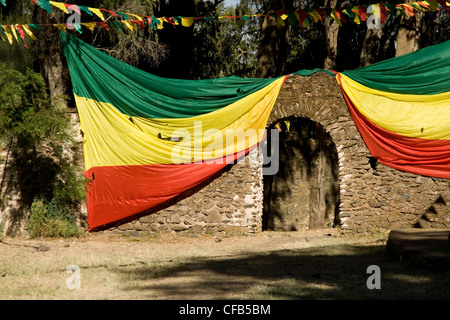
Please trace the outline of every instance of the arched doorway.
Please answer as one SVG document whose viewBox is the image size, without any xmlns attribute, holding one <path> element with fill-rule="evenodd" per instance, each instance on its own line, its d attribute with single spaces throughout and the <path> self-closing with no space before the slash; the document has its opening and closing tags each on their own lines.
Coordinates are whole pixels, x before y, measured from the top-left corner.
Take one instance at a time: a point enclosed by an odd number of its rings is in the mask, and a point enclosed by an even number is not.
<svg viewBox="0 0 450 320">
<path fill-rule="evenodd" d="M 277 129 L 279 134 L 279 166 L 277 174 L 263 176 L 264 185 L 263 230 L 276 230 L 291 231 L 314 228 L 331 227 L 337 223 L 339 203 L 339 185 L 338 174 L 339 168 L 336 148 L 331 138 L 322 125 L 306 118 L 296 117 L 291 117 L 277 120 L 270 125 L 268 129 Z M 269 135 L 267 141 L 269 151 L 272 147 L 270 144 L 272 140 Z"/>
</svg>

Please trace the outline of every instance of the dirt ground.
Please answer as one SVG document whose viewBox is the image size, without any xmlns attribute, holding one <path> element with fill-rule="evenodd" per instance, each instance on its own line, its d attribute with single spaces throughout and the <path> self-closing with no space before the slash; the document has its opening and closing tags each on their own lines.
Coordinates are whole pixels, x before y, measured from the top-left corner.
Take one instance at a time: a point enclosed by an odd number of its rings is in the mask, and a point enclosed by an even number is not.
<svg viewBox="0 0 450 320">
<path fill-rule="evenodd" d="M 450 273 L 388 260 L 385 254 L 387 234 L 375 234 L 363 236 L 340 235 L 336 229 L 318 229 L 306 231 L 286 232 L 264 232 L 253 235 L 229 235 L 221 236 L 186 234 L 134 235 L 113 234 L 109 232 L 88 234 L 80 238 L 24 240 L 7 238 L 0 244 L 0 299 L 20 300 L 49 299 L 77 300 L 81 299 L 138 300 L 144 299 L 159 300 L 282 299 L 449 299 Z M 372 273 L 367 270 L 372 265 L 379 266 L 379 289 L 368 289 L 368 282 L 373 283 Z"/>
</svg>

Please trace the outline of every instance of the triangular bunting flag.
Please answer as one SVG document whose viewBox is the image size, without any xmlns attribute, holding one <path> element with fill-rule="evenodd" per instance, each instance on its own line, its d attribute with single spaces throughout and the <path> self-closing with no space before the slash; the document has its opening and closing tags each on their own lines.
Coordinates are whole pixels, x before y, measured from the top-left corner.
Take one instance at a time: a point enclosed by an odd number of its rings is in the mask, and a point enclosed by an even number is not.
<svg viewBox="0 0 450 320">
<path fill-rule="evenodd" d="M 88 9 L 93 13 L 99 17 L 102 21 L 105 21 L 105 19 L 102 12 L 101 13 L 100 9 L 94 8 L 89 7 Z"/>
<path fill-rule="evenodd" d="M 63 11 L 63 12 L 68 13 L 67 9 L 64 3 L 57 2 L 51 1 L 49 1 L 51 5 L 52 5 L 58 8 Z"/>
<path fill-rule="evenodd" d="M 40 7 L 50 13 L 52 13 L 51 7 L 49 1 L 47 0 L 30 0 Z"/>
<path fill-rule="evenodd" d="M 96 24 L 95 22 L 92 22 L 88 23 L 81 23 L 82 25 L 86 27 L 92 32 L 94 31 Z"/>
</svg>

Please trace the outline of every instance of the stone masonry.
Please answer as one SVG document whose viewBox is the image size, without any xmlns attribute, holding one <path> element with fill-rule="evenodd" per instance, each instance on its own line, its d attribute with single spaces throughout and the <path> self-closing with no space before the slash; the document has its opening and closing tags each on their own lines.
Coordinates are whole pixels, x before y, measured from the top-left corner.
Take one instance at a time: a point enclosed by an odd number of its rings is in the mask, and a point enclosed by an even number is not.
<svg viewBox="0 0 450 320">
<path fill-rule="evenodd" d="M 401 228 L 420 227 L 450 228 L 450 180 L 421 176 L 389 168 L 373 159 L 352 120 L 335 77 L 325 73 L 318 73 L 309 77 L 293 76 L 287 79 L 281 90 L 276 103 L 269 119 L 268 124 L 290 117 L 304 117 L 321 124 L 330 135 L 336 147 L 339 165 L 339 208 L 336 220 L 342 231 L 361 233 Z M 154 232 L 187 231 L 200 233 L 209 232 L 214 233 L 240 230 L 240 232 L 258 232 L 262 230 L 262 221 L 263 195 L 261 153 L 254 150 L 249 156 L 261 158 L 258 166 L 252 160 L 242 164 L 232 165 L 208 182 L 186 193 L 159 211 L 155 210 L 131 222 L 117 226 L 117 230 L 148 230 Z"/>
<path fill-rule="evenodd" d="M 116 226 L 117 231 L 144 231 L 157 232 L 185 231 L 195 233 L 209 233 L 213 234 L 230 233 L 252 233 L 261 230 L 262 196 L 262 161 L 259 149 L 253 149 L 245 159 L 245 163 L 238 163 L 228 166 L 221 172 L 195 188 L 184 193 L 163 206 L 152 210 L 148 213 L 132 221 Z"/>
<path fill-rule="evenodd" d="M 412 227 L 423 227 L 450 228 L 450 180 L 422 176 L 393 169 L 382 164 L 373 159 L 359 133 L 353 123 L 342 95 L 341 90 L 334 76 L 322 73 L 307 77 L 292 77 L 284 84 L 268 123 L 291 116 L 306 117 L 321 124 L 330 135 L 336 146 L 339 164 L 339 178 L 340 200 L 338 218 L 341 229 L 349 231 L 364 232 Z"/>
<path fill-rule="evenodd" d="M 450 180 L 423 176 L 392 169 L 378 162 L 370 154 L 351 118 L 335 77 L 326 73 L 317 73 L 309 77 L 293 76 L 289 77 L 281 90 L 268 122 L 269 125 L 286 118 L 298 117 L 305 118 L 320 124 L 331 138 L 336 149 L 338 164 L 339 201 L 335 221 L 341 231 L 361 233 L 413 227 L 428 228 L 450 228 Z M 262 231 L 262 216 L 264 200 L 263 192 L 262 155 L 260 149 L 254 149 L 245 158 L 245 163 L 230 165 L 209 180 L 163 205 L 110 227 L 109 230 L 120 232 L 183 232 L 220 234 L 225 233 L 253 233 Z M 8 204 L 7 195 L 1 194 L 4 200 L 0 212 L 0 222 L 6 222 L 12 203 Z M 12 201 L 17 201 L 16 197 L 10 197 Z M 82 220 L 86 218 L 84 213 Z"/>
</svg>

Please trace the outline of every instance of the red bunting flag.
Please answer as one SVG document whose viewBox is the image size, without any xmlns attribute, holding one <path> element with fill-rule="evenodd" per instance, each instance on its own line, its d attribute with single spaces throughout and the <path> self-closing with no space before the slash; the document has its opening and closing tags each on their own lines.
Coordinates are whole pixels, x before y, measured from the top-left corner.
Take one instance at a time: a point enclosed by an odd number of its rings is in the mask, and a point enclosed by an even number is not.
<svg viewBox="0 0 450 320">
<path fill-rule="evenodd" d="M 401 6 L 401 7 L 405 12 L 407 14 L 412 17 L 414 16 L 414 14 L 413 7 L 409 4 L 406 3 Z"/>
<path fill-rule="evenodd" d="M 81 13 L 80 9 L 77 5 L 69 4 L 64 3 L 65 7 L 68 8 L 72 9 L 73 10 L 78 14 L 81 15 Z"/>
<path fill-rule="evenodd" d="M 23 42 L 25 47 L 28 48 L 28 47 L 25 41 L 25 33 L 21 26 L 20 25 L 16 25 L 17 30 Z"/>
<path fill-rule="evenodd" d="M 379 3 L 380 11 L 380 16 L 381 24 L 382 24 L 386 21 L 387 15 L 387 10 L 384 4 L 385 3 Z"/>
<path fill-rule="evenodd" d="M 346 23 L 346 20 L 343 13 L 341 12 L 345 9 L 341 8 L 337 8 L 336 11 L 336 15 L 342 22 Z"/>
<path fill-rule="evenodd" d="M 137 25 L 138 25 L 141 30 L 144 30 L 144 25 L 145 21 L 143 20 L 131 20 Z"/>
<path fill-rule="evenodd" d="M 104 9 L 101 8 L 100 10 L 107 12 L 111 14 L 115 17 L 117 16 L 116 12 L 110 10 Z"/>
<path fill-rule="evenodd" d="M 298 15 L 298 20 L 300 25 L 303 25 L 303 23 L 307 17 L 307 12 L 306 12 L 303 10 L 299 10 L 297 11 Z"/>
<path fill-rule="evenodd" d="M 367 8 L 363 5 L 359 5 L 357 14 L 358 14 L 360 18 L 362 21 L 366 21 L 367 19 Z"/>
<path fill-rule="evenodd" d="M 320 14 L 321 16 L 325 18 L 329 16 L 327 14 L 323 9 L 319 8 L 315 10 L 317 11 L 316 12 Z"/>
<path fill-rule="evenodd" d="M 109 26 L 107 22 L 98 22 L 99 25 L 108 31 L 110 31 L 110 30 Z"/>
<path fill-rule="evenodd" d="M 88 12 L 92 17 L 93 12 L 104 21 L 101 11 L 107 12 L 116 18 L 122 18 L 116 22 L 112 20 L 108 23 L 115 25 L 120 31 L 119 22 L 123 22 L 129 29 L 133 30 L 131 22 L 135 23 L 142 30 L 144 30 L 146 22 L 155 29 L 162 29 L 164 22 L 171 24 L 174 27 L 181 25 L 185 27 L 190 27 L 194 21 L 199 20 L 241 19 L 246 21 L 251 18 L 272 16 L 277 18 L 278 25 L 283 26 L 287 17 L 292 24 L 297 19 L 299 24 L 305 27 L 309 26 L 313 18 L 316 23 L 323 18 L 328 18 L 333 19 L 340 25 L 354 20 L 358 24 L 362 21 L 366 21 L 368 17 L 367 11 L 368 5 L 356 5 L 351 8 L 351 12 L 347 12 L 349 8 L 321 8 L 292 11 L 287 10 L 277 11 L 267 14 L 255 14 L 240 16 L 229 16 L 231 15 L 211 17 L 210 16 L 194 17 L 157 17 L 143 16 L 100 8 L 92 8 L 59 2 L 44 0 L 31 0 L 35 4 L 51 13 L 51 5 L 58 8 L 67 14 L 70 7 L 75 12 L 81 15 L 81 11 Z M 388 14 L 395 14 L 396 10 L 400 10 L 403 14 L 413 17 L 415 10 L 432 11 L 441 10 L 445 10 L 450 13 L 450 7 L 447 0 L 428 0 L 425 2 L 416 2 L 395 4 L 393 3 L 378 3 L 370 5 L 380 9 L 376 14 L 382 24 L 387 20 Z M 12 34 L 19 41 L 23 42 L 25 31 L 29 34 L 25 27 L 29 25 L 15 25 L 15 30 L 11 30 Z M 81 24 L 90 29 L 93 25 L 97 24 L 109 31 L 109 24 L 106 22 L 92 22 Z M 77 31 L 81 32 L 81 28 L 78 24 L 74 26 Z M 138 20 L 130 20 L 130 15 L 136 17 Z M 0 3 L 6 5 L 6 0 L 0 0 Z M 308 19 L 309 14 L 312 18 Z M 352 16 L 354 11 L 355 17 Z"/>
</svg>

